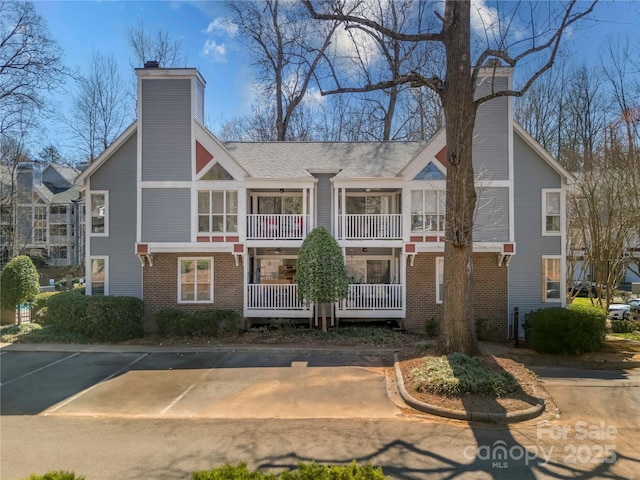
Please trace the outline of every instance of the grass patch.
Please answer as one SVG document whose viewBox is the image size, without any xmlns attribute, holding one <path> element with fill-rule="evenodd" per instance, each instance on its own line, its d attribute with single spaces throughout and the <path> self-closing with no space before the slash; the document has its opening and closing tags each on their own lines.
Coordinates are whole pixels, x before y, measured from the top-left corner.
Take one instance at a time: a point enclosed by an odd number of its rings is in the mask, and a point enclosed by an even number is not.
<svg viewBox="0 0 640 480">
<path fill-rule="evenodd" d="M 84 336 L 79 334 L 62 331 L 52 325 L 44 326 L 34 323 L 24 323 L 26 324 L 12 325 L 0 327 L 0 337 L 2 342 L 13 343 L 72 343 L 77 344 L 88 343 L 92 343 L 89 339 Z"/>
<path fill-rule="evenodd" d="M 636 332 L 626 333 L 612 333 L 609 335 L 616 337 L 625 339 L 629 340 L 633 340 L 640 341 L 640 331 L 634 331 Z"/>
<path fill-rule="evenodd" d="M 577 297 L 572 300 L 571 305 L 577 305 L 593 307 L 600 308 L 603 310 L 607 310 L 603 307 L 600 307 L 597 302 L 597 298 L 593 298 L 593 299 L 586 297 Z"/>
<path fill-rule="evenodd" d="M 515 377 L 507 372 L 493 369 L 488 366 L 478 357 L 472 357 L 459 353 L 454 353 L 446 356 L 436 357 L 426 357 L 422 365 L 413 369 L 409 374 L 409 378 L 415 385 L 417 390 L 421 392 L 428 392 L 450 397 L 460 397 L 471 394 L 498 397 L 517 391 L 520 387 Z"/>
</svg>

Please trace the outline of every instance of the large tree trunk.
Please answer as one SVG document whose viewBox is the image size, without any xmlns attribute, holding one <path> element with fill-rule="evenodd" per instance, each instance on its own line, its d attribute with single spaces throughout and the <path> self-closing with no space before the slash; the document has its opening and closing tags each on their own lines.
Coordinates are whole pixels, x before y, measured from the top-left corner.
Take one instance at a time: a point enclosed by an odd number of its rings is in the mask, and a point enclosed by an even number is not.
<svg viewBox="0 0 640 480">
<path fill-rule="evenodd" d="M 444 290 L 443 315 L 438 347 L 442 353 L 461 352 L 475 356 L 479 351 L 475 335 L 474 322 L 473 266 L 472 253 L 473 222 L 476 199 L 472 158 L 472 143 L 476 109 L 474 102 L 474 88 L 471 77 L 470 48 L 470 3 L 466 1 L 447 0 L 445 10 L 444 41 L 446 50 L 447 76 L 441 95 L 446 122 L 447 156 L 446 237 L 444 264 Z"/>
</svg>

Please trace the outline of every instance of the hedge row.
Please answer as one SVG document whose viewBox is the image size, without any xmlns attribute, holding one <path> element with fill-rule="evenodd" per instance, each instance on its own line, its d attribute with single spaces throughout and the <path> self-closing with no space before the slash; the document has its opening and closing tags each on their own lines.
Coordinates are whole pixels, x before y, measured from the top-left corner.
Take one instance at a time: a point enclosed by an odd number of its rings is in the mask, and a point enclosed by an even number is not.
<svg viewBox="0 0 640 480">
<path fill-rule="evenodd" d="M 216 335 L 222 333 L 236 333 L 240 327 L 240 317 L 236 311 L 223 309 L 213 310 L 205 310 L 192 313 L 188 313 L 177 310 L 168 309 L 160 311 L 156 316 L 159 333 L 163 335 L 188 336 L 203 335 Z"/>
<path fill-rule="evenodd" d="M 533 349 L 539 352 L 568 355 L 600 350 L 604 343 L 606 332 L 606 315 L 605 311 L 597 307 L 581 305 L 572 305 L 567 308 L 556 307 L 540 309 L 526 314 L 523 326 L 525 330 L 525 336 Z"/>
<path fill-rule="evenodd" d="M 360 465 L 353 461 L 348 465 L 344 466 L 328 465 L 319 465 L 314 462 L 309 464 L 299 462 L 296 470 L 285 471 L 278 475 L 262 472 L 258 470 L 249 470 L 246 464 L 242 463 L 234 466 L 228 464 L 218 468 L 210 470 L 193 472 L 191 480 L 304 480 L 384 480 L 388 478 L 383 473 L 381 467 L 374 467 L 370 464 Z M 31 475 L 28 480 L 84 480 L 82 476 L 77 477 L 73 472 L 55 471 L 41 476 Z"/>
<path fill-rule="evenodd" d="M 107 342 L 118 342 L 143 335 L 143 302 L 139 298 L 131 297 L 105 296 L 86 296 L 79 292 L 73 291 L 59 293 L 48 298 L 46 302 L 46 312 L 42 315 L 44 323 L 52 324 L 62 331 L 81 334 L 95 340 Z"/>
<path fill-rule="evenodd" d="M 611 320 L 611 329 L 612 333 L 631 333 L 635 331 L 640 331 L 640 321 L 622 320 Z"/>
</svg>

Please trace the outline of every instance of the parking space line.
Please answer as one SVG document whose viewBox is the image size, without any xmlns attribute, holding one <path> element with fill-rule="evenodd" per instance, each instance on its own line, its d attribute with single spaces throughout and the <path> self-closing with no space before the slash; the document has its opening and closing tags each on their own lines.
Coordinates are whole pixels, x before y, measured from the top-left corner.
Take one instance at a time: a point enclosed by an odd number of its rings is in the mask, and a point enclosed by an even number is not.
<svg viewBox="0 0 640 480">
<path fill-rule="evenodd" d="M 190 385 L 185 391 L 176 398 L 166 407 L 162 410 L 160 414 L 163 415 L 168 411 L 174 406 L 192 390 L 195 386 L 195 384 Z"/>
<path fill-rule="evenodd" d="M 5 386 L 11 383 L 26 377 L 43 370 L 49 367 L 74 357 L 80 354 L 80 351 L 73 354 L 53 362 L 43 366 L 39 368 L 24 374 L 18 377 L 8 381 L 0 384 L 0 388 L 1 387 Z"/>
<path fill-rule="evenodd" d="M 43 415 L 47 415 L 54 412 L 68 404 L 103 383 L 128 370 L 132 366 L 139 361 L 146 357 L 150 353 L 145 353 L 117 371 L 113 373 L 96 383 L 90 387 L 74 395 L 61 403 L 60 403 L 49 409 L 42 412 Z"/>
</svg>

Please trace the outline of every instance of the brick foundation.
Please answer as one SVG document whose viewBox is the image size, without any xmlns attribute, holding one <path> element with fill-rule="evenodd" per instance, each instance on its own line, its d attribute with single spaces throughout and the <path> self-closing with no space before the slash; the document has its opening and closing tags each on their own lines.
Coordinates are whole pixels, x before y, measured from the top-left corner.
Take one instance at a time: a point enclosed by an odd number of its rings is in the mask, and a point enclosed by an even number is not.
<svg viewBox="0 0 640 480">
<path fill-rule="evenodd" d="M 192 312 L 200 310 L 229 309 L 236 311 L 242 316 L 243 312 L 243 267 L 242 263 L 236 266 L 234 257 L 229 253 L 179 253 L 153 254 L 153 267 L 145 266 L 143 270 L 143 292 L 145 308 L 145 331 L 152 332 L 157 330 L 155 317 L 158 312 L 164 309 L 175 309 L 187 312 Z M 178 257 L 213 257 L 213 303 L 207 304 L 181 304 L 177 303 L 178 289 Z"/>
<path fill-rule="evenodd" d="M 488 323 L 489 340 L 500 341 L 507 339 L 508 306 L 508 267 L 499 267 L 496 253 L 476 253 L 474 257 L 474 295 L 475 319 L 485 319 Z M 442 313 L 442 304 L 436 304 L 435 269 L 436 257 L 443 254 L 420 253 L 415 258 L 413 267 L 407 266 L 406 284 L 407 288 L 407 313 L 404 325 L 408 330 L 423 333 L 426 322 L 433 318 L 437 321 L 441 321 Z"/>
</svg>

